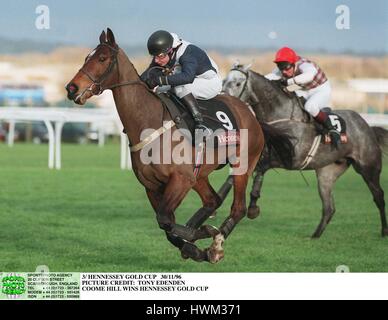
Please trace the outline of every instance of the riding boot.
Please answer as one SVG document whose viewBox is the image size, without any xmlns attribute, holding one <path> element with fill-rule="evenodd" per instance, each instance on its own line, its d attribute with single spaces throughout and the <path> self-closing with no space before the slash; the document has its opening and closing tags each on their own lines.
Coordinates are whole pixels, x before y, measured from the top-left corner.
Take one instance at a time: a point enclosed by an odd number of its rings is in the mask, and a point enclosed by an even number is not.
<svg viewBox="0 0 388 320">
<path fill-rule="evenodd" d="M 181 98 L 192 115 L 194 119 L 196 127 L 196 129 L 202 130 L 204 132 L 205 136 L 209 135 L 212 131 L 206 126 L 204 124 L 203 118 L 201 113 L 199 110 L 198 102 L 192 94 L 193 93 L 188 94 L 182 98 Z"/>
<path fill-rule="evenodd" d="M 335 128 L 331 122 L 330 118 L 329 118 L 327 113 L 320 111 L 316 117 L 313 118 L 319 123 L 322 124 L 325 129 L 327 130 L 329 135 L 331 139 L 332 144 L 337 150 L 340 143 L 340 134 Z"/>
</svg>

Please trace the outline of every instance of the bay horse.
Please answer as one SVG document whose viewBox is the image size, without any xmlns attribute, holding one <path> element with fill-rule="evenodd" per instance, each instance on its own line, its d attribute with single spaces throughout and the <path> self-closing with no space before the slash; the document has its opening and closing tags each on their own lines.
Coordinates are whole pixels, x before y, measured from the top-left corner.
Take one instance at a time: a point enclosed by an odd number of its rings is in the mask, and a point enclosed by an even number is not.
<svg viewBox="0 0 388 320">
<path fill-rule="evenodd" d="M 374 201 L 380 213 L 381 225 L 381 233 L 383 237 L 388 235 L 388 231 L 385 207 L 384 192 L 380 184 L 380 176 L 382 169 L 382 147 L 387 146 L 388 136 L 388 131 L 379 127 L 370 127 L 358 113 L 350 110 L 335 110 L 346 122 L 349 143 L 340 145 L 339 150 L 333 150 L 330 145 L 320 144 L 320 137 L 317 133 L 314 122 L 302 108 L 296 95 L 285 91 L 278 81 L 270 81 L 260 74 L 251 70 L 249 66 L 234 64 L 224 81 L 223 92 L 238 97 L 251 106 L 259 121 L 273 125 L 280 129 L 294 141 L 294 155 L 291 165 L 285 167 L 280 161 L 276 153 L 264 149 L 262 158 L 256 169 L 247 217 L 254 218 L 259 215 L 260 209 L 257 205 L 263 182 L 264 175 L 267 170 L 273 168 L 283 168 L 291 170 L 315 170 L 318 181 L 318 186 L 322 204 L 322 218 L 312 237 L 319 238 L 331 220 L 335 212 L 335 206 L 332 194 L 332 189 L 337 179 L 352 165 L 356 172 L 362 176 L 373 196 Z M 231 178 L 228 178 L 223 187 L 225 196 L 230 188 Z M 315 151 L 313 147 L 315 143 Z"/>
<path fill-rule="evenodd" d="M 146 129 L 152 128 L 161 135 L 170 130 L 173 134 L 177 126 L 163 127 L 165 122 L 171 123 L 171 118 L 158 97 L 140 80 L 139 75 L 123 50 L 117 45 L 113 32 L 108 28 L 106 33 L 102 32 L 99 39 L 100 43 L 86 58 L 84 64 L 66 86 L 68 98 L 78 104 L 83 105 L 91 96 L 100 94 L 105 90 L 112 90 L 114 99 L 119 116 L 132 146 L 131 155 L 133 170 L 138 180 L 144 187 L 150 202 L 156 214 L 156 218 L 160 228 L 165 231 L 168 240 L 180 250 L 183 258 L 190 258 L 196 261 L 207 261 L 214 264 L 224 257 L 223 243 L 246 213 L 246 200 L 245 196 L 248 178 L 252 173 L 261 154 L 264 144 L 263 132 L 252 111 L 248 109 L 242 101 L 229 95 L 220 95 L 215 98 L 227 104 L 236 120 L 239 129 L 247 129 L 247 139 L 239 145 L 233 155 L 236 159 L 245 154 L 247 155 L 247 172 L 233 175 L 234 198 L 230 213 L 219 229 L 206 225 L 199 228 L 203 223 L 222 203 L 218 195 L 209 183 L 208 176 L 211 172 L 218 168 L 222 159 L 217 158 L 212 162 L 204 160 L 198 176 L 194 175 L 195 151 L 191 152 L 193 160 L 190 164 L 161 163 L 144 164 L 139 153 L 146 141 L 141 139 L 141 133 Z M 186 225 L 177 224 L 174 212 L 191 188 L 199 194 L 202 201 L 203 207 L 196 212 Z M 212 237 L 213 241 L 209 248 L 201 250 L 193 243 L 198 239 Z M 163 154 L 164 140 L 157 152 Z M 233 171 L 237 169 L 239 162 L 231 165 Z M 179 142 L 170 140 L 171 146 L 176 146 Z M 190 149 L 194 149 L 189 141 L 184 140 Z"/>
</svg>

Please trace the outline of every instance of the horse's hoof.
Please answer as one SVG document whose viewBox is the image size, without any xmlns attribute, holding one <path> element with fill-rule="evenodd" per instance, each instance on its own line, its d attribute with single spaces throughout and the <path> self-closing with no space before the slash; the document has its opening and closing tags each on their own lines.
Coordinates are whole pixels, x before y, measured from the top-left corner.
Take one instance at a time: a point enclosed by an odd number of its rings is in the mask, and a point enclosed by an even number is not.
<svg viewBox="0 0 388 320">
<path fill-rule="evenodd" d="M 224 257 L 224 252 L 215 252 L 211 250 L 208 250 L 208 259 L 211 264 L 215 264 L 222 260 Z"/>
<path fill-rule="evenodd" d="M 257 218 L 260 214 L 260 207 L 254 206 L 248 208 L 248 212 L 247 215 L 249 219 L 253 219 Z"/>
<path fill-rule="evenodd" d="M 208 261 L 213 264 L 217 263 L 223 259 L 224 257 L 224 251 L 222 246 L 225 240 L 223 234 L 219 234 L 214 237 L 214 240 L 210 248 L 207 249 L 207 253 Z"/>
<path fill-rule="evenodd" d="M 186 260 L 190 258 L 188 255 L 181 251 L 181 257 L 185 260 Z"/>
<path fill-rule="evenodd" d="M 384 228 L 386 229 L 382 229 L 382 237 L 388 236 L 388 228 Z"/>
<path fill-rule="evenodd" d="M 319 239 L 321 237 L 321 233 L 317 232 L 315 232 L 311 237 L 311 239 L 315 240 L 313 239 Z"/>
</svg>

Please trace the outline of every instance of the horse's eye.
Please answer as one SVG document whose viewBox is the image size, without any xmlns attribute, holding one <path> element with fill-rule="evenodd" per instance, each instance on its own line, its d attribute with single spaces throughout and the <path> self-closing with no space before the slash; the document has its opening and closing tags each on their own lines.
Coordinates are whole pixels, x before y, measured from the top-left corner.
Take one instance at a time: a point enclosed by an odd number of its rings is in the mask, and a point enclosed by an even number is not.
<svg viewBox="0 0 388 320">
<path fill-rule="evenodd" d="M 101 56 L 99 59 L 100 62 L 104 62 L 106 59 L 106 57 Z"/>
<path fill-rule="evenodd" d="M 238 87 L 242 84 L 239 82 L 235 84 L 237 85 L 236 86 Z"/>
</svg>

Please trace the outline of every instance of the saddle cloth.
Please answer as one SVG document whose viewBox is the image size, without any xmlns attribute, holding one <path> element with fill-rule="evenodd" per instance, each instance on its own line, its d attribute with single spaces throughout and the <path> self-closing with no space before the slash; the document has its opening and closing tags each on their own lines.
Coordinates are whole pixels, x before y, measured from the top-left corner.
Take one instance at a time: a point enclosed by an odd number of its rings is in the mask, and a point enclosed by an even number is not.
<svg viewBox="0 0 388 320">
<path fill-rule="evenodd" d="M 228 145 L 239 145 L 240 140 L 239 131 L 236 120 L 233 114 L 225 103 L 216 97 L 209 100 L 197 100 L 201 112 L 206 126 L 213 131 L 214 145 L 215 148 Z M 156 96 L 158 96 L 168 111 L 172 119 L 175 123 L 178 129 L 186 129 L 181 131 L 186 137 L 191 139 L 194 147 L 195 143 L 195 122 L 190 112 L 188 112 L 184 104 L 178 97 L 171 93 L 161 93 Z M 190 137 L 186 134 L 190 132 Z"/>
<path fill-rule="evenodd" d="M 340 141 L 342 144 L 346 144 L 348 140 L 347 141 L 346 127 L 346 123 L 344 119 L 337 114 L 333 112 L 332 112 L 330 108 L 326 108 L 322 111 L 325 111 L 327 113 L 331 123 L 340 136 Z M 329 131 L 322 125 L 315 122 L 315 126 L 318 133 L 322 135 L 322 143 L 327 144 L 331 144 L 331 138 L 329 134 Z"/>
<path fill-rule="evenodd" d="M 331 123 L 340 136 L 340 141 L 343 145 L 347 143 L 346 124 L 345 120 L 340 116 L 332 111 L 331 108 L 324 108 L 320 111 L 327 113 Z M 315 121 L 312 117 L 304 108 L 304 104 L 306 103 L 306 99 L 303 97 L 298 97 L 294 92 L 293 94 L 299 101 L 299 105 L 306 116 L 309 122 L 313 122 L 315 126 L 316 130 L 318 134 L 322 135 L 322 139 L 321 142 L 325 144 L 331 144 L 331 138 L 327 129 L 321 124 Z"/>
</svg>

